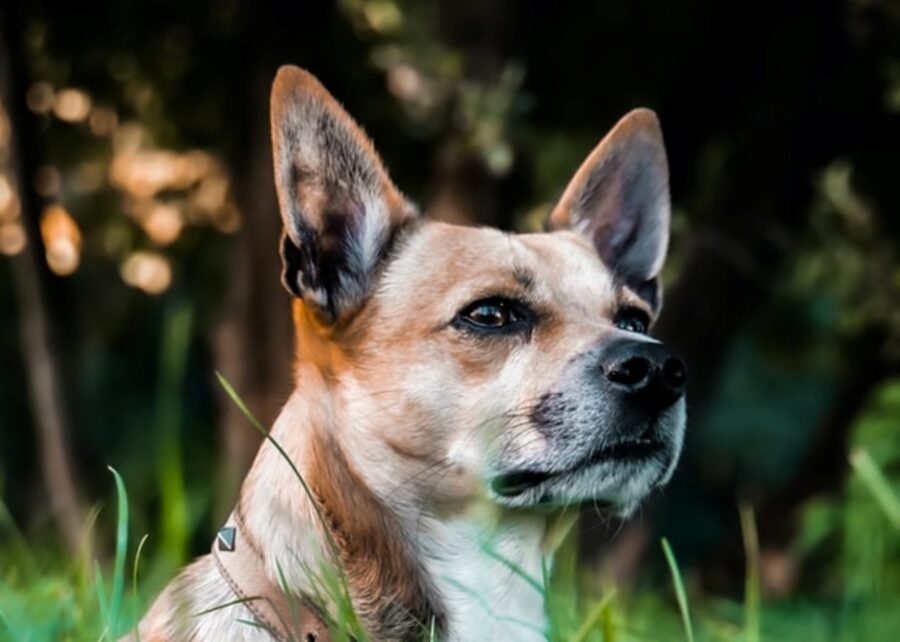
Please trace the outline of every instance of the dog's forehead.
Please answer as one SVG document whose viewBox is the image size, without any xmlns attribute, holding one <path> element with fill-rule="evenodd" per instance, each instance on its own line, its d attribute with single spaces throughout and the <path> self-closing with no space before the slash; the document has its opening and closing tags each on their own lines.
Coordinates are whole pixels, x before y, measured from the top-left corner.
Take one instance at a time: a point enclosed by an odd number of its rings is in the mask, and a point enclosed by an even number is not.
<svg viewBox="0 0 900 642">
<path fill-rule="evenodd" d="M 490 228 L 465 227 L 429 221 L 420 227 L 404 244 L 385 274 L 383 289 L 395 294 L 413 291 L 419 296 L 438 295 L 445 298 L 447 305 L 458 305 L 471 296 L 510 295 L 520 292 L 539 298 L 560 303 L 609 301 L 615 298 L 616 286 L 613 276 L 600 259 L 590 242 L 574 232 L 513 234 Z"/>
</svg>

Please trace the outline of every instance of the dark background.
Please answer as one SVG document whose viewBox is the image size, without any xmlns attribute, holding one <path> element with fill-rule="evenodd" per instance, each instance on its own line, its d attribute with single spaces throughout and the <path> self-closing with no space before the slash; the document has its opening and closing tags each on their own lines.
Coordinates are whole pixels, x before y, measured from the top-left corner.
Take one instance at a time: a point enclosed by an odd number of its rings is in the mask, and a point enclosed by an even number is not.
<svg viewBox="0 0 900 642">
<path fill-rule="evenodd" d="M 168 569 L 206 548 L 210 533 L 226 512 L 259 438 L 218 386 L 213 373 L 221 371 L 265 424 L 272 420 L 287 393 L 292 350 L 287 296 L 279 284 L 278 235 L 268 136 L 268 87 L 279 64 L 295 63 L 312 71 L 369 132 L 399 186 L 440 219 L 521 229 L 536 228 L 584 156 L 620 116 L 635 106 L 653 107 L 661 118 L 669 155 L 674 212 L 664 311 L 655 333 L 684 354 L 690 368 L 689 428 L 684 460 L 670 488 L 626 526 L 588 514 L 580 533 L 583 553 L 627 580 L 660 560 L 655 540 L 666 533 L 697 587 L 733 595 L 744 585 L 744 554 L 737 505 L 751 505 L 758 525 L 763 589 L 771 598 L 835 591 L 853 581 L 853 542 L 885 523 L 873 499 L 848 478 L 850 452 L 869 452 L 889 479 L 900 480 L 900 263 L 900 4 L 888 0 L 724 1 L 621 0 L 604 2 L 354 0 L 280 3 L 221 0 L 86 3 L 37 1 L 3 4 L 0 74 L 4 115 L 0 128 L 0 234 L 0 402 L 0 498 L 19 529 L 43 547 L 75 551 L 96 508 L 112 497 L 108 463 L 123 473 L 131 499 L 132 532 L 151 532 L 148 553 Z M 101 557 L 111 549 L 111 516 L 105 510 L 89 537 Z M 896 537 L 888 547 L 889 586 L 900 586 Z"/>
</svg>

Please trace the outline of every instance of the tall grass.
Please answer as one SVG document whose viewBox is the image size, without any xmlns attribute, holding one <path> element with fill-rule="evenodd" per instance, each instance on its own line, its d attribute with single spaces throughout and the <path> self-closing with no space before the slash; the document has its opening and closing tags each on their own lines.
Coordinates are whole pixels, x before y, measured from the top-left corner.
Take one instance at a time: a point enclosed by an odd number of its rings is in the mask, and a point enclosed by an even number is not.
<svg viewBox="0 0 900 642">
<path fill-rule="evenodd" d="M 687 597 L 681 573 L 673 552 L 667 539 L 663 538 L 661 543 L 672 577 L 677 602 L 684 628 L 685 637 L 688 642 L 694 642 L 694 634 Z"/>
<path fill-rule="evenodd" d="M 751 507 L 741 506 L 739 512 L 746 553 L 745 593 L 743 604 L 693 591 L 669 541 L 662 539 L 662 553 L 656 560 L 669 566 L 670 585 L 616 586 L 595 571 L 579 567 L 572 537 L 563 543 L 554 570 L 546 569 L 540 581 L 521 573 L 547 599 L 549 623 L 548 638 L 555 642 L 738 641 L 742 642 L 835 641 L 894 642 L 900 629 L 900 592 L 896 591 L 900 545 L 900 495 L 886 468 L 868 450 L 856 448 L 851 458 L 853 474 L 847 485 L 852 492 L 832 505 L 843 518 L 844 557 L 837 559 L 835 580 L 822 593 L 806 592 L 789 601 L 772 602 L 762 599 L 758 537 Z M 133 552 L 129 544 L 129 500 L 124 479 L 110 467 L 116 499 L 115 551 L 109 564 L 97 563 L 91 573 L 80 560 L 61 558 L 46 542 L 36 541 L 22 533 L 0 501 L 0 640 L 36 642 L 66 640 L 71 642 L 112 640 L 132 629 L 149 597 L 140 569 L 157 561 L 143 559 L 147 535 L 141 538 Z M 339 573 L 306 568 L 315 579 L 320 599 L 336 600 L 339 607 L 336 640 L 365 639 Z M 256 427 L 265 432 L 224 378 L 222 384 Z M 422 639 L 436 640 L 433 623 L 427 623 Z M 869 578 L 868 585 L 852 579 L 861 575 Z M 131 559 L 131 582 L 125 579 Z M 830 536 L 826 531 L 817 541 L 827 541 Z M 301 474 L 295 469 L 298 483 L 303 483 Z M 812 506 L 808 512 L 814 513 L 822 507 Z"/>
<path fill-rule="evenodd" d="M 746 642 L 760 642 L 760 555 L 758 537 L 753 510 L 749 504 L 741 504 L 739 508 L 741 528 L 744 544 L 746 563 L 745 584 L 744 621 L 744 633 Z"/>
<path fill-rule="evenodd" d="M 896 530 L 900 533 L 900 498 L 893 490 L 890 483 L 867 450 L 863 448 L 859 448 L 852 453 L 850 459 L 851 464 L 858 477 L 874 498 L 888 520 Z"/>
<path fill-rule="evenodd" d="M 185 303 L 171 304 L 165 319 L 161 346 L 155 415 L 153 426 L 154 434 L 159 436 L 159 453 L 156 459 L 156 472 L 160 498 L 159 528 L 160 552 L 169 557 L 173 565 L 183 564 L 187 557 L 191 525 L 184 471 L 185 463 L 182 450 L 183 438 L 183 393 L 186 367 L 193 317 L 193 309 Z"/>
<path fill-rule="evenodd" d="M 107 467 L 114 476 L 116 486 L 118 511 L 116 534 L 116 550 L 113 567 L 113 577 L 110 597 L 106 597 L 102 571 L 99 563 L 95 564 L 96 587 L 100 612 L 104 627 L 100 637 L 104 639 L 110 636 L 114 638 L 120 633 L 122 604 L 125 590 L 125 568 L 128 545 L 128 501 L 124 482 L 120 474 L 113 467 Z"/>
</svg>

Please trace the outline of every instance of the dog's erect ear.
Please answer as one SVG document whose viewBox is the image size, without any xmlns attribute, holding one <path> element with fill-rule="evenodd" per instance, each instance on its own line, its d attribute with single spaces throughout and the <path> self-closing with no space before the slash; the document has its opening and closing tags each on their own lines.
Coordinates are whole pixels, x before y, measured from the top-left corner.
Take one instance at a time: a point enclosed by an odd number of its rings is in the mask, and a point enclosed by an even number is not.
<svg viewBox="0 0 900 642">
<path fill-rule="evenodd" d="M 283 280 L 288 290 L 314 308 L 323 320 L 330 323 L 357 307 L 367 295 L 373 275 L 393 234 L 406 222 L 416 217 L 415 210 L 393 185 L 369 139 L 338 103 L 311 74 L 297 67 L 284 66 L 279 69 L 272 88 L 271 117 L 275 179 L 284 230 L 282 242 Z"/>
<path fill-rule="evenodd" d="M 621 280 L 634 289 L 656 310 L 661 302 L 657 276 L 664 262 L 668 243 L 670 214 L 670 204 L 667 161 L 660 127 L 656 115 L 648 109 L 636 109 L 624 116 L 588 156 L 573 178 L 550 216 L 548 227 L 552 230 L 571 228 L 584 234 L 592 240 L 603 261 Z"/>
</svg>

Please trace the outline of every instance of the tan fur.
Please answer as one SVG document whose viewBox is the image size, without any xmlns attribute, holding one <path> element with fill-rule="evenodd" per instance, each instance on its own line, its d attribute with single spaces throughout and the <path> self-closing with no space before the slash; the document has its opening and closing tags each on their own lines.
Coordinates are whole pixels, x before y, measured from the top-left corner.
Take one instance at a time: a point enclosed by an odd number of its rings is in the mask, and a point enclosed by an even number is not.
<svg viewBox="0 0 900 642">
<path fill-rule="evenodd" d="M 636 109 L 620 120 L 610 132 L 594 149 L 579 168 L 552 212 L 549 220 L 553 229 L 568 229 L 572 224 L 572 216 L 576 208 L 579 194 L 586 186 L 592 173 L 602 164 L 606 158 L 622 152 L 622 148 L 634 143 L 634 139 L 643 139 L 655 153 L 653 161 L 666 169 L 667 162 L 662 141 L 662 134 L 657 116 L 652 111 L 645 109 Z"/>
<path fill-rule="evenodd" d="M 630 305 L 653 316 L 659 311 L 602 261 L 590 236 L 569 229 L 572 209 L 612 150 L 625 149 L 636 136 L 659 148 L 658 169 L 666 163 L 655 117 L 643 111 L 626 118 L 591 155 L 570 184 L 552 217 L 553 233 L 514 236 L 496 230 L 459 227 L 415 218 L 415 210 L 392 184 L 369 139 L 311 75 L 294 67 L 280 70 L 271 95 L 277 188 L 286 230 L 286 284 L 297 296 L 293 309 L 296 337 L 295 389 L 271 432 L 308 484 L 313 498 L 307 496 L 277 449 L 265 442 L 244 484 L 237 504 L 248 538 L 272 578 L 282 571 L 292 591 L 307 595 L 314 585 L 304 569 L 333 564 L 345 575 L 355 610 L 373 640 L 416 640 L 433 625 L 444 640 L 501 639 L 540 640 L 544 619 L 542 598 L 511 566 L 484 552 L 485 545 L 538 581 L 568 519 L 526 506 L 513 506 L 491 492 L 490 477 L 530 461 L 561 470 L 560 499 L 576 503 L 606 492 L 628 510 L 653 487 L 669 478 L 680 448 L 683 402 L 661 427 L 674 441 L 672 460 L 621 479 L 612 474 L 566 475 L 567 466 L 598 448 L 592 431 L 572 426 L 572 444 L 564 444 L 534 422 L 541 401 L 566 391 L 591 400 L 593 382 L 580 363 L 616 339 L 647 341 L 614 327 L 616 312 Z M 184 571 L 164 592 L 142 622 L 142 640 L 266 639 L 235 620 L 249 615 L 239 606 L 191 618 L 229 595 L 207 556 Z M 474 301 L 497 296 L 526 302 L 537 318 L 528 333 L 481 336 L 457 327 L 459 312 Z M 347 258 L 335 274 L 320 257 Z M 656 271 L 664 252 L 653 238 L 658 255 L 648 256 Z"/>
<path fill-rule="evenodd" d="M 320 434 L 312 443 L 313 454 L 307 475 L 310 487 L 319 505 L 338 552 L 340 563 L 347 580 L 357 613 L 374 639 L 409 639 L 422 635 L 434 621 L 440 629 L 444 617 L 428 599 L 432 593 L 421 567 L 397 526 L 396 517 L 365 485 L 349 465 L 340 449 L 329 436 Z"/>
</svg>

